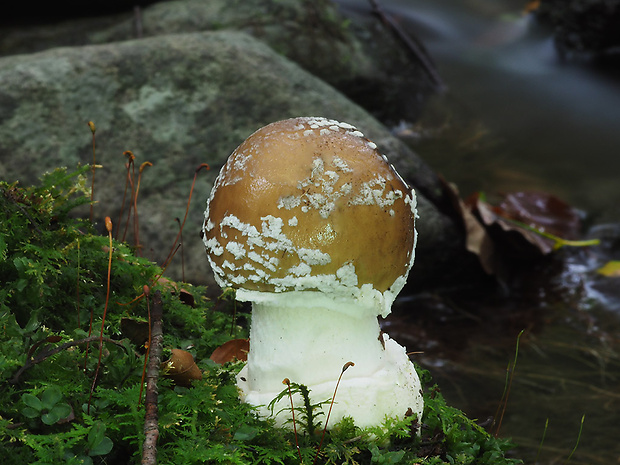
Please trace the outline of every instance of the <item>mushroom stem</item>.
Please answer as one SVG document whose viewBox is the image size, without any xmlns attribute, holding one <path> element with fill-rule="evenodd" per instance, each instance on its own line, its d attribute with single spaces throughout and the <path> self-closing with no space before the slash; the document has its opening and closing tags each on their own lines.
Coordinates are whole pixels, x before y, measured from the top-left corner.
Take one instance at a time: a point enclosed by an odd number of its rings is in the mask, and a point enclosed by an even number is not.
<svg viewBox="0 0 620 465">
<path fill-rule="evenodd" d="M 266 406 L 282 391 L 281 380 L 286 377 L 297 383 L 308 386 L 313 403 L 330 400 L 343 365 L 350 360 L 355 362 L 341 382 L 331 415 L 334 424 L 346 416 L 352 416 L 359 427 L 381 424 L 386 416 L 402 417 L 409 407 L 420 417 L 423 405 L 418 376 L 403 347 L 381 333 L 376 315 L 381 313 L 381 304 L 370 305 L 367 300 L 351 297 L 340 297 L 333 300 L 325 299 L 323 293 L 311 291 L 294 291 L 282 293 L 269 293 L 254 291 L 238 291 L 237 299 L 252 301 L 252 322 L 250 334 L 250 348 L 247 364 L 237 377 L 243 401 L 257 406 L 261 415 L 268 416 L 270 412 Z M 288 408 L 276 417 L 276 423 L 281 424 L 290 417 Z M 275 413 L 286 406 L 287 400 L 283 398 L 282 405 L 276 405 Z"/>
</svg>

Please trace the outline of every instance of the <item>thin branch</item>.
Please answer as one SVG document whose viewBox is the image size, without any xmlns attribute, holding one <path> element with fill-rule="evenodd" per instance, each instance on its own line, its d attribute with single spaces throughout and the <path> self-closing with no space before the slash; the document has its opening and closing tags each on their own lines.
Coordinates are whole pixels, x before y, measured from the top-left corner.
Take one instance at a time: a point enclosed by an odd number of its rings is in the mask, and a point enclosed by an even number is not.
<svg viewBox="0 0 620 465">
<path fill-rule="evenodd" d="M 381 8 L 376 0 L 369 0 L 374 14 L 380 18 L 385 25 L 389 27 L 397 38 L 405 45 L 412 56 L 422 67 L 432 82 L 438 92 L 444 92 L 447 88 L 437 70 L 435 65 L 422 43 L 413 36 L 406 33 L 398 24 L 394 19 Z"/>
<path fill-rule="evenodd" d="M 50 357 L 68 348 L 101 340 L 111 343 L 124 348 L 124 345 L 122 341 L 116 340 L 106 337 L 100 338 L 100 335 L 95 335 L 83 339 L 70 341 L 62 344 L 51 349 L 47 348 L 43 350 L 36 356 L 28 359 L 24 365 L 17 371 L 8 383 L 17 384 L 21 375 L 28 369 L 35 365 L 44 361 Z"/>
<path fill-rule="evenodd" d="M 149 363 L 146 377 L 145 416 L 144 430 L 145 438 L 143 445 L 142 456 L 142 465 L 155 465 L 157 462 L 157 442 L 159 434 L 158 425 L 158 390 L 157 383 L 161 362 L 163 336 L 162 323 L 162 318 L 163 310 L 160 290 L 154 294 L 151 316 L 152 325 Z"/>
</svg>

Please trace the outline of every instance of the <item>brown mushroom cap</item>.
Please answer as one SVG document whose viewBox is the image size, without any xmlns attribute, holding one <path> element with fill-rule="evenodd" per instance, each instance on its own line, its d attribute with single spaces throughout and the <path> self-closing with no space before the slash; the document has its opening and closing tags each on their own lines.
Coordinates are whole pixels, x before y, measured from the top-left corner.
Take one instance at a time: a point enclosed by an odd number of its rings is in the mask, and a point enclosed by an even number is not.
<svg viewBox="0 0 620 465">
<path fill-rule="evenodd" d="M 368 284 L 380 292 L 388 291 L 399 278 L 403 281 L 412 265 L 415 241 L 414 221 L 415 211 L 415 197 L 411 190 L 371 142 L 351 125 L 323 118 L 295 118 L 268 124 L 247 138 L 231 155 L 217 178 L 205 212 L 204 239 L 211 264 L 219 284 L 223 286 L 269 292 L 296 290 L 328 290 L 335 287 L 361 287 Z"/>
</svg>

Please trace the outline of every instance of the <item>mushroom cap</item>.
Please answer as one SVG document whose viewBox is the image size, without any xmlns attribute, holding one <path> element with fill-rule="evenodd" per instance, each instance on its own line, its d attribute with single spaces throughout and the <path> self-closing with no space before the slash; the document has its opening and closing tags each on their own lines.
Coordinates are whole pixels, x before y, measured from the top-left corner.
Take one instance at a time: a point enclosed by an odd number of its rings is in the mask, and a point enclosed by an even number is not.
<svg viewBox="0 0 620 465">
<path fill-rule="evenodd" d="M 399 293 L 413 263 L 416 233 L 414 229 L 415 195 L 373 143 L 353 126 L 324 118 L 301 117 L 272 123 L 253 133 L 233 152 L 217 177 L 207 205 L 203 229 L 208 256 L 218 285 L 252 291 L 273 292 L 317 290 L 323 292 L 338 292 L 363 289 L 369 286 L 380 292 Z"/>
</svg>

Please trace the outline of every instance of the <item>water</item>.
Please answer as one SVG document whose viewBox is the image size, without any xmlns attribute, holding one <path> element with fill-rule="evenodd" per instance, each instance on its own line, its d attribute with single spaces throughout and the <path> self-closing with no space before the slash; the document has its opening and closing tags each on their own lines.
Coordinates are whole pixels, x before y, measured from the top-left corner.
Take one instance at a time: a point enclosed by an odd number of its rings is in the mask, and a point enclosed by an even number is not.
<svg viewBox="0 0 620 465">
<path fill-rule="evenodd" d="M 568 252 L 554 277 L 533 278 L 522 299 L 496 299 L 486 295 L 472 296 L 457 302 L 448 297 L 431 294 L 403 297 L 383 328 L 412 351 L 423 351 L 415 359 L 430 370 L 448 400 L 474 418 L 502 417 L 498 406 L 506 385 L 507 366 L 515 360 L 517 337 L 521 331 L 517 363 L 501 428 L 501 436 L 511 437 L 519 446 L 515 452 L 529 463 L 545 463 L 598 464 L 620 463 L 620 279 L 599 276 L 595 270 L 610 259 L 620 260 L 620 81 L 586 66 L 560 63 L 551 38 L 519 10 L 527 3 L 520 0 L 382 0 L 379 5 L 425 43 L 450 91 L 432 101 L 420 122 L 404 122 L 395 129 L 435 169 L 458 186 L 463 196 L 481 190 L 489 193 L 536 189 L 554 194 L 587 213 L 587 223 L 595 237 L 609 237 L 600 248 Z M 340 0 L 341 5 L 361 11 L 370 9 L 365 0 Z"/>
<path fill-rule="evenodd" d="M 620 221 L 620 82 L 590 69 L 561 63 L 555 52 L 552 39 L 539 31 L 531 17 L 521 15 L 522 1 L 391 0 L 379 2 L 407 30 L 413 31 L 425 44 L 450 90 L 445 99 L 455 112 L 455 102 L 470 115 L 475 115 L 486 135 L 475 141 L 483 145 L 474 150 L 462 146 L 463 141 L 446 140 L 443 144 L 419 142 L 416 149 L 429 163 L 458 186 L 464 195 L 477 190 L 503 191 L 522 189 L 538 189 L 554 193 L 577 207 L 589 212 L 596 222 Z M 454 125 L 455 114 L 449 114 L 434 122 L 441 125 L 449 118 Z M 367 2 L 350 0 L 342 3 L 367 8 Z"/>
</svg>

